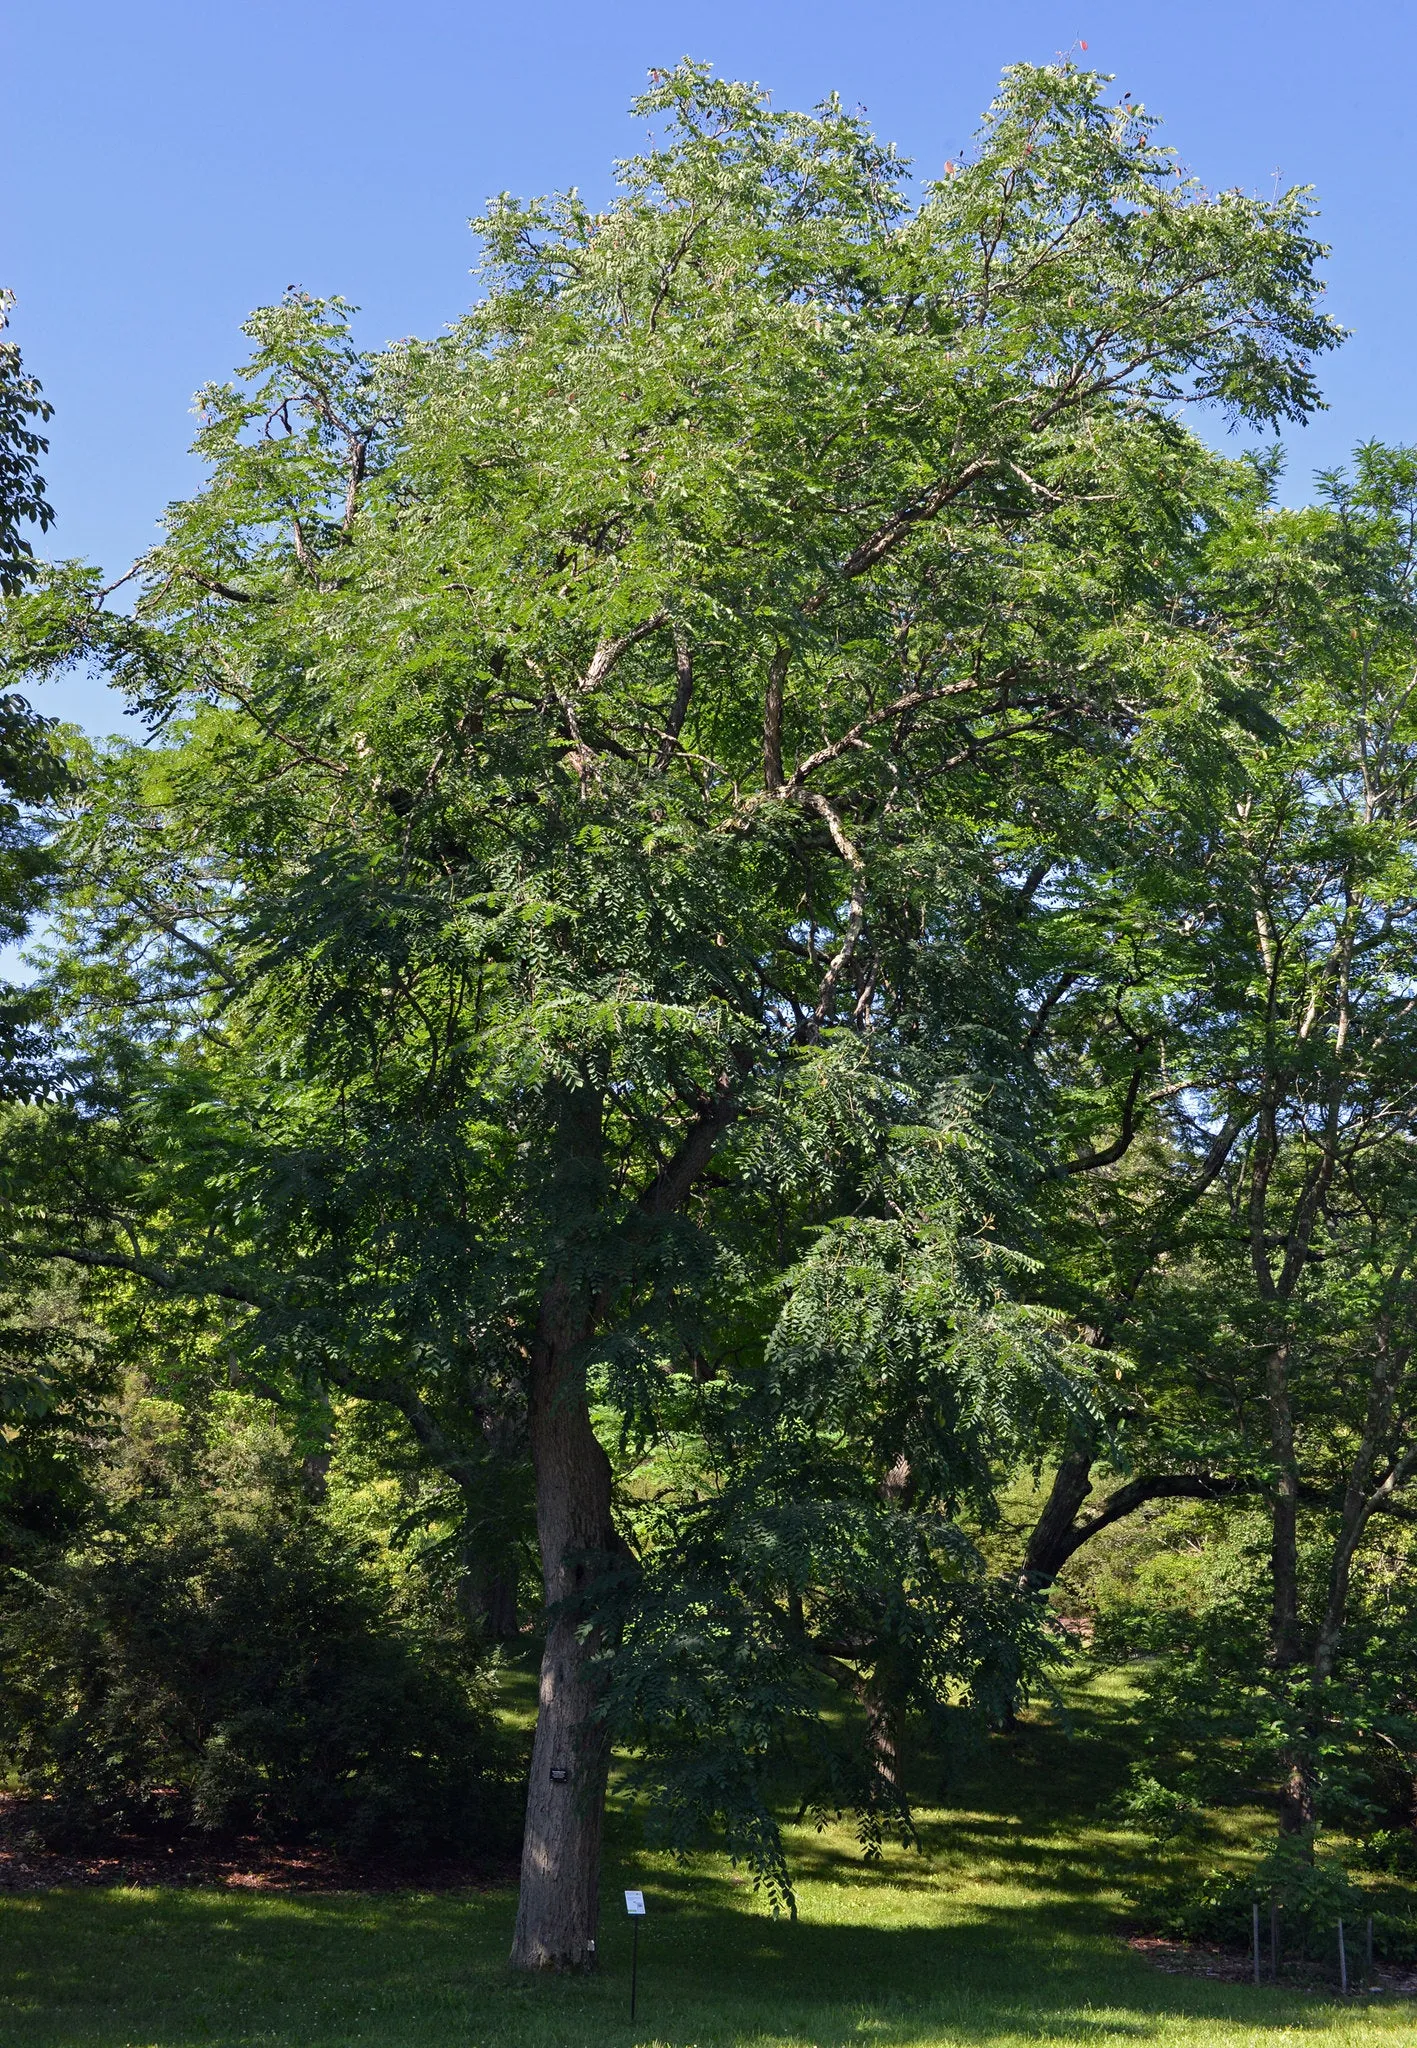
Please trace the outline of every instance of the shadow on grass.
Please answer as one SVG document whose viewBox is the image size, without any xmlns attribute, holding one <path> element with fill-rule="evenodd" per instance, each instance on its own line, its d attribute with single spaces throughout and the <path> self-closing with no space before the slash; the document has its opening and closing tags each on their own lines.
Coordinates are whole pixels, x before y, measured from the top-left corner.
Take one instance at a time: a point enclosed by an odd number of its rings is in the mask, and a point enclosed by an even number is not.
<svg viewBox="0 0 1417 2048">
<path fill-rule="evenodd" d="M 967 1923 L 881 1927 L 853 1921 L 847 1899 L 836 1923 L 787 1923 L 654 1890 L 641 1950 L 639 2023 L 632 2030 L 626 2012 L 628 1944 L 621 1926 L 608 1921 L 603 1974 L 591 1982 L 513 1980 L 503 1964 L 513 1915 L 510 1897 L 240 1899 L 208 1893 L 69 1892 L 0 1903 L 0 2040 L 29 2048 L 299 2048 L 341 2048 L 358 2041 L 390 2048 L 579 2048 L 579 2044 L 653 2042 L 667 2048 L 727 2048 L 772 2042 L 843 2048 L 866 2041 L 902 2048 L 949 2044 L 1163 2042 L 1203 2022 L 1198 2039 L 1252 2036 L 1255 2027 L 1319 2034 L 1334 2022 L 1331 2008 L 1292 1995 L 1158 1977 L 1117 1945 L 1046 1910 L 974 1909 Z"/>
<path fill-rule="evenodd" d="M 1150 1853 L 1111 1824 L 1106 1809 L 1127 1764 L 1125 1702 L 1084 1698 L 1068 1732 L 1037 1724 L 990 1744 L 953 1777 L 950 1802 L 922 1816 L 923 1855 L 894 1850 L 873 1865 L 853 1857 L 843 1834 L 793 1833 L 803 1912 L 796 1924 L 772 1920 L 720 1860 L 676 1866 L 641 1849 L 634 1821 L 618 1815 L 610 1829 L 600 1974 L 592 1980 L 540 1981 L 512 1978 L 505 1965 L 514 1908 L 512 1893 L 282 1896 L 206 1891 L 77 1891 L 0 1898 L 0 2044 L 21 2048 L 482 2048 L 807 2048 L 1012 2048 L 1012 2044 L 1158 2043 L 1158 2048 L 1236 2048 L 1268 2033 L 1338 2034 L 1343 2048 L 1413 2039 L 1410 2006 L 1372 2014 L 1279 1990 L 1160 1975 L 1115 1938 L 1126 1895 L 1144 1880 Z M 651 1908 L 641 1936 L 639 2021 L 628 2024 L 629 1935 L 618 1887 L 642 1885 Z"/>
</svg>

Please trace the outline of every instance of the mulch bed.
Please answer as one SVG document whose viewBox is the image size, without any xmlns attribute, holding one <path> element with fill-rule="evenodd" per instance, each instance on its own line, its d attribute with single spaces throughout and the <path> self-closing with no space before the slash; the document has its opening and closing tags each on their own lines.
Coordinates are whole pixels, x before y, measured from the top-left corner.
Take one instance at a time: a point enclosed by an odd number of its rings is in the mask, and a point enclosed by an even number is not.
<svg viewBox="0 0 1417 2048">
<path fill-rule="evenodd" d="M 484 1890 L 516 1879 L 516 1861 L 371 1861 L 354 1864 L 315 1847 L 285 1848 L 251 1839 L 239 1839 L 218 1845 L 119 1837 L 97 1849 L 71 1850 L 48 1848 L 35 1839 L 35 1804 L 0 1792 L 0 1892 L 29 1892 L 79 1886 L 231 1888 L 256 1891 L 351 1892 Z"/>
<path fill-rule="evenodd" d="M 1128 1937 L 1128 1946 L 1166 1974 L 1190 1976 L 1237 1984 L 1253 1984 L 1252 1952 L 1229 1950 L 1213 1944 L 1189 1943 L 1140 1934 Z M 1417 1970 L 1411 1966 L 1378 1964 L 1367 1987 L 1361 1985 L 1361 1965 L 1354 1964 L 1350 1977 L 1350 1996 L 1390 1995 L 1417 1997 Z M 1323 1970 L 1311 1963 L 1281 1964 L 1279 1986 L 1311 1995 L 1338 1996 L 1336 1970 Z M 1270 1984 L 1267 1953 L 1262 1950 L 1261 1985 Z"/>
</svg>

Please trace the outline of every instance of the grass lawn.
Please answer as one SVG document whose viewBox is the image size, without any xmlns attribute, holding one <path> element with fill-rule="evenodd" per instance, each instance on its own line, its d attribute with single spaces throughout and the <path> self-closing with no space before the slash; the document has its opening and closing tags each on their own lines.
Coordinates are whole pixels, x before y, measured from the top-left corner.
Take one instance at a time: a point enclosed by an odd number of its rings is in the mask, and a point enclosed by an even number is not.
<svg viewBox="0 0 1417 2048">
<path fill-rule="evenodd" d="M 579 2048 L 579 2043 L 704 2048 L 876 2048 L 1045 2043 L 1061 2048 L 1194 2048 L 1313 2040 L 1334 2048 L 1417 2040 L 1417 2004 L 1392 2000 L 1346 2000 L 1158 1974 L 1119 1940 L 1125 1888 L 1144 1868 L 1147 1851 L 1097 1815 L 1119 1767 L 1119 1695 L 1095 1688 L 1083 1702 L 1072 1737 L 1036 1728 L 1000 1743 L 955 1795 L 969 1802 L 925 1813 L 925 1855 L 891 1851 L 879 1866 L 863 1868 L 845 1837 L 802 1838 L 800 1920 L 775 1923 L 722 1865 L 709 1858 L 687 1869 L 635 1850 L 628 1822 L 611 1828 L 600 1978 L 587 1982 L 513 1980 L 504 1967 L 515 1903 L 511 1895 L 281 1895 L 204 1891 L 75 1890 L 0 1898 L 0 2043 L 10 2048 L 266 2048 Z M 629 1936 L 617 1889 L 643 1883 L 651 1912 L 642 1934 L 639 2019 L 628 2023 Z"/>
</svg>

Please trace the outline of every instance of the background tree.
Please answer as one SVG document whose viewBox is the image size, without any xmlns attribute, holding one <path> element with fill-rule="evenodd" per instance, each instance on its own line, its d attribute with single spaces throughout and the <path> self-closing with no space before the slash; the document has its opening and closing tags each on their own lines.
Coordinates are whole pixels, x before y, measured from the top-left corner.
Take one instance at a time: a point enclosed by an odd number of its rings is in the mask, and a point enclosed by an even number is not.
<svg viewBox="0 0 1417 2048">
<path fill-rule="evenodd" d="M 100 1423 L 105 1374 L 70 1284 L 42 1280 L 4 1291 L 0 1322 L 0 1547 L 15 1561 L 36 1541 L 71 1526 L 85 1499 L 83 1446 Z M 15 947 L 46 900 L 55 874 L 44 824 L 45 809 L 69 787 L 50 721 L 36 714 L 24 697 L 9 690 L 0 695 L 0 945 Z M 49 444 L 40 429 L 52 415 L 37 380 L 27 372 L 16 343 L 0 338 L 0 601 L 18 598 L 37 575 L 29 529 L 47 530 L 54 520 L 38 465 Z M 31 1100 L 53 1090 L 58 1068 L 45 998 L 6 982 L 0 985 L 0 1104 Z M 0 337 L 8 323 L 14 294 L 0 288 Z"/>
<path fill-rule="evenodd" d="M 1025 1567 L 1047 1580 L 1079 1547 L 1152 1499 L 1222 1499 L 1270 1500 L 1267 1643 L 1231 1630 L 1224 1686 L 1213 1663 L 1194 1685 L 1177 1680 L 1163 1723 L 1174 1735 L 1183 1696 L 1195 1712 L 1194 1738 L 1211 1759 L 1246 1726 L 1242 1768 L 1274 1784 L 1285 1830 L 1300 1834 L 1349 1797 L 1341 1758 L 1363 1724 L 1403 1719 L 1404 1674 L 1364 1651 L 1340 1679 L 1353 1575 L 1372 1518 L 1393 1509 L 1413 1474 L 1410 1360 L 1412 874 L 1410 764 L 1412 457 L 1366 446 L 1351 477 L 1326 478 L 1322 506 L 1221 535 L 1218 565 L 1277 724 L 1240 750 L 1187 860 L 1170 863 L 1173 926 L 1149 939 L 1135 965 L 1099 966 L 1075 951 L 1052 1023 L 1079 1076 L 1119 1034 L 1134 1048 L 1132 1075 L 1111 1078 L 1111 1112 L 1121 1127 L 1054 1242 L 1059 1301 L 1137 1358 L 1141 1374 L 1126 1441 L 1134 1470 L 1092 1514 L 1081 1513 L 1101 1439 L 1078 1431 L 1060 1461 Z M 1263 589 L 1262 613 L 1244 594 Z M 1365 1615 L 1359 1640 L 1377 1640 Z"/>
</svg>

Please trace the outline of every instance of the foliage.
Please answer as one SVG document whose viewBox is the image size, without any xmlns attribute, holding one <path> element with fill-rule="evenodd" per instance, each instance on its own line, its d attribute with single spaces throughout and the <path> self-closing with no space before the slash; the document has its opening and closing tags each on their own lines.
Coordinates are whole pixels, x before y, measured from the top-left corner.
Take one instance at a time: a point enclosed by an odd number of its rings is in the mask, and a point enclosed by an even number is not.
<svg viewBox="0 0 1417 2048">
<path fill-rule="evenodd" d="M 48 442 L 33 422 L 46 423 L 52 411 L 37 381 L 24 370 L 19 349 L 12 341 L 0 341 L 0 594 L 13 595 L 33 572 L 33 546 L 20 529 L 29 522 L 45 531 L 53 521 L 53 513 L 44 496 L 45 484 L 38 472 L 38 459 L 47 452 Z M 12 293 L 0 288 L 0 333 L 5 328 L 14 300 Z"/>
<path fill-rule="evenodd" d="M 0 1736 L 46 1837 L 67 1842 L 132 1831 L 321 1842 L 351 1857 L 445 1854 L 496 1860 L 514 1840 L 515 1798 L 506 1777 L 511 1760 L 456 1644 L 398 1618 L 379 1574 L 340 1530 L 300 1498 L 280 1435 L 229 1412 L 207 1445 L 192 1455 L 172 1406 L 144 1396 L 131 1403 L 118 1455 L 109 1464 L 110 1516 L 65 1550 L 35 1560 L 7 1586 L 0 1632 L 5 1678 Z"/>
<path fill-rule="evenodd" d="M 1337 1922 L 1344 1918 L 1353 1941 L 1355 1972 L 1367 1902 L 1335 1858 L 1312 1855 L 1312 1845 L 1289 1838 L 1283 1839 L 1244 1876 L 1223 1868 L 1175 1889 L 1161 1909 L 1160 1923 L 1165 1931 L 1185 1939 L 1220 1942 L 1234 1948 L 1252 1939 L 1253 1905 L 1261 1906 L 1262 1938 L 1268 1941 L 1270 1906 L 1280 1913 L 1284 1954 L 1336 1965 Z M 1413 1942 L 1409 1931 L 1405 1949 L 1409 1951 Z M 1384 1959 L 1395 1959 L 1386 1946 Z"/>
<path fill-rule="evenodd" d="M 85 1315 L 83 1299 L 71 1288 L 7 1298 L 0 1307 L 0 1560 L 21 1567 L 34 1553 L 79 1531 L 94 1501 L 94 1463 L 113 1432 L 113 1374 L 102 1330 Z"/>
<path fill-rule="evenodd" d="M 1355 838 L 1338 820 L 1316 857 L 1296 797 L 1335 730 L 1312 657 L 1336 592 L 1373 594 L 1332 539 L 1353 508 L 1278 522 L 1264 464 L 1214 457 L 1181 424 L 1191 403 L 1259 424 L 1304 417 L 1337 328 L 1321 312 L 1310 199 L 1207 193 L 1100 76 L 1067 63 L 1009 70 L 969 158 L 912 199 L 901 162 L 835 100 L 801 115 L 689 62 L 654 78 L 638 109 L 663 129 L 600 214 L 572 195 L 487 212 L 485 297 L 446 337 L 362 354 L 345 304 L 293 292 L 249 321 L 250 362 L 201 396 L 206 482 L 140 569 L 134 617 L 116 618 L 85 571 L 49 574 L 11 606 L 6 661 L 21 676 L 96 657 L 154 722 L 153 744 L 78 751 L 65 837 L 70 883 L 48 983 L 74 1053 L 74 1085 L 45 1115 L 14 1119 L 0 1174 L 16 1286 L 66 1264 L 100 1276 L 109 1317 L 146 1289 L 182 1306 L 201 1350 L 311 1433 L 341 1400 L 391 1411 L 449 1487 L 489 1580 L 516 1576 L 535 1499 L 549 1625 L 546 1742 L 614 1727 L 637 1743 L 676 1832 L 712 1819 L 785 1897 L 775 1798 L 855 1803 L 869 1847 L 909 1819 L 902 1747 L 912 1724 L 962 1711 L 1003 1719 L 1048 1660 L 1038 1599 L 983 1572 L 974 1545 L 1008 1476 L 1061 1443 L 1234 1448 L 1233 1410 L 1168 1361 L 1167 1316 L 1195 1342 L 1201 1289 L 1143 1288 L 1191 1212 L 1221 1127 L 1262 1082 L 1290 1149 L 1265 1186 L 1303 1198 L 1302 1058 L 1258 1032 L 1248 892 L 1286 830 L 1281 894 Z M 1235 1365 L 1263 1321 L 1235 1282 L 1233 1244 L 1184 1240 L 1194 1273 L 1227 1280 L 1224 1362 Z M 1317 919 L 1312 957 L 1279 978 L 1291 1038 L 1328 973 Z M 1383 1259 L 1399 1239 L 1405 1181 L 1380 1180 Z M 595 1920 L 588 1856 L 576 1942 L 556 1956 L 580 1964 Z M 1354 1299 L 1392 1276 L 1353 1241 Z"/>
</svg>

